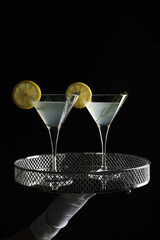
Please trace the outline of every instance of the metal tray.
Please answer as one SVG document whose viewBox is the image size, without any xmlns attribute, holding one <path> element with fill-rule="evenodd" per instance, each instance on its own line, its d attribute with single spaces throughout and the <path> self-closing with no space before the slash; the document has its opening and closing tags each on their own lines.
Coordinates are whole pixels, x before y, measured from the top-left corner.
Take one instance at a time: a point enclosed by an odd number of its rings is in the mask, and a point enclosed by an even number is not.
<svg viewBox="0 0 160 240">
<path fill-rule="evenodd" d="M 106 163 L 109 170 L 100 172 L 97 170 L 101 167 L 101 163 L 102 153 L 97 153 L 92 152 L 88 153 L 61 153 L 57 154 L 57 173 L 50 170 L 51 163 L 53 159 L 51 154 L 47 154 L 34 156 L 29 157 L 18 160 L 14 163 L 15 177 L 15 181 L 20 184 L 29 187 L 38 189 L 45 192 L 56 193 L 106 193 L 118 191 L 126 191 L 146 185 L 150 179 L 150 162 L 145 158 L 138 156 L 124 154 L 110 153 L 106 154 Z"/>
</svg>

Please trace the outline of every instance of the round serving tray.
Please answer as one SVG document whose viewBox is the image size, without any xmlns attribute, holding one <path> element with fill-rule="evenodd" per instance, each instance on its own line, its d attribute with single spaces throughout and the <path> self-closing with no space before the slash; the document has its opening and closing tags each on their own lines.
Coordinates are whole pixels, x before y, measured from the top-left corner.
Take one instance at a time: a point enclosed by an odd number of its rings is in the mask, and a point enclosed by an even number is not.
<svg viewBox="0 0 160 240">
<path fill-rule="evenodd" d="M 59 153 L 57 156 L 57 172 L 50 171 L 51 164 L 53 159 L 51 154 L 38 155 L 25 158 L 18 160 L 14 163 L 15 177 L 16 182 L 25 186 L 35 188 L 45 192 L 62 193 L 106 193 L 118 191 L 126 191 L 146 185 L 150 179 L 150 161 L 142 157 L 132 155 L 111 153 L 106 154 L 106 164 L 109 170 L 105 171 L 98 171 L 101 165 L 102 153 Z"/>
</svg>

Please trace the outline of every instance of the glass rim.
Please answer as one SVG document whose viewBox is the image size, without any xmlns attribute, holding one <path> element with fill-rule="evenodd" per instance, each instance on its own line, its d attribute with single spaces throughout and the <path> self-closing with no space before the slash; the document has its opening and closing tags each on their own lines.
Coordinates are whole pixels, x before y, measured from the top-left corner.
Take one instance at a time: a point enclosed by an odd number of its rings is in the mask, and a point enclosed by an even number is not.
<svg viewBox="0 0 160 240">
<path fill-rule="evenodd" d="M 78 100 L 79 95 L 77 94 L 41 94 L 40 99 L 36 100 L 38 99 L 34 99 L 34 101 L 31 97 L 30 100 L 32 103 L 37 102 L 43 102 L 45 101 L 52 102 L 57 100 L 52 100 L 55 99 L 56 99 L 60 101 L 61 98 L 62 101 L 66 101 L 69 97 L 69 99 L 73 98 L 77 98 Z M 50 99 L 51 97 L 52 99 Z"/>
<path fill-rule="evenodd" d="M 92 96 L 118 96 L 116 95 L 122 96 L 126 96 L 130 94 L 128 93 L 115 93 L 113 94 L 92 94 Z"/>
<path fill-rule="evenodd" d="M 46 95 L 55 96 L 79 96 L 79 94 L 73 94 L 75 93 L 71 94 L 67 94 L 63 93 L 65 94 L 58 93 L 60 94 L 56 94 L 52 93 L 54 94 L 47 93 L 44 93 L 40 95 L 43 96 L 48 96 Z"/>
</svg>

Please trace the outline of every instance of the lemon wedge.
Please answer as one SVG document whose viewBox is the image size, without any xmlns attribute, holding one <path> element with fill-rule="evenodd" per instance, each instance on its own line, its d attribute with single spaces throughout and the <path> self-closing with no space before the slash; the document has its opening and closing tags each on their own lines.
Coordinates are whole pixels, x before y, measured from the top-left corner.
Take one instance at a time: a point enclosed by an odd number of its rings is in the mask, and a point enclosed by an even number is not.
<svg viewBox="0 0 160 240">
<path fill-rule="evenodd" d="M 28 80 L 24 80 L 15 85 L 15 86 L 12 92 L 12 98 L 15 104 L 20 108 L 24 109 L 28 109 L 33 108 L 32 100 L 33 101 L 39 101 L 41 97 L 41 91 L 38 85 L 32 81 Z"/>
<path fill-rule="evenodd" d="M 91 101 L 92 97 L 92 92 L 90 88 L 85 84 L 81 82 L 77 82 L 70 84 L 66 91 L 66 95 L 73 94 L 78 94 L 79 96 L 78 100 L 76 102 L 74 105 L 75 108 L 83 108 Z"/>
</svg>

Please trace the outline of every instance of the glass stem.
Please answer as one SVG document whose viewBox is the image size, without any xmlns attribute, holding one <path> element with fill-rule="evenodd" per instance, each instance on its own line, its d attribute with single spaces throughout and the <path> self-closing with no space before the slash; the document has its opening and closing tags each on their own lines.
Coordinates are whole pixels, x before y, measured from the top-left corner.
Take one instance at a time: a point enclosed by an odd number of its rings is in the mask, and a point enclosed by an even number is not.
<svg viewBox="0 0 160 240">
<path fill-rule="evenodd" d="M 52 160 L 51 167 L 51 171 L 57 172 L 57 164 L 56 157 L 57 151 L 57 147 L 59 132 L 59 128 L 57 127 L 48 127 L 51 144 L 52 152 Z"/>
<path fill-rule="evenodd" d="M 99 130 L 100 134 L 102 149 L 102 161 L 101 170 L 105 171 L 106 170 L 107 170 L 106 160 L 105 156 L 106 152 L 106 147 L 108 134 L 110 125 L 98 125 Z"/>
</svg>

